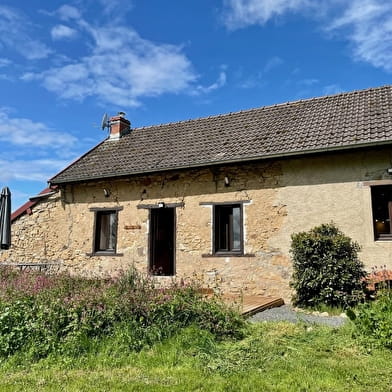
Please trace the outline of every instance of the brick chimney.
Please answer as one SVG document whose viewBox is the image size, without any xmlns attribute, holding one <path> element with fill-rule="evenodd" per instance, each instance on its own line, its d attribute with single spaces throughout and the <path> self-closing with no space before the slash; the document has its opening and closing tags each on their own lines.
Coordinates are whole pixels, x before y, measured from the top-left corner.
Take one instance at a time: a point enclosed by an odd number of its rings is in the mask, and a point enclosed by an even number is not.
<svg viewBox="0 0 392 392">
<path fill-rule="evenodd" d="M 110 131 L 109 139 L 112 140 L 118 140 L 124 135 L 130 132 L 130 121 L 125 118 L 125 114 L 124 112 L 120 112 L 115 116 L 114 116 L 109 119 Z"/>
</svg>

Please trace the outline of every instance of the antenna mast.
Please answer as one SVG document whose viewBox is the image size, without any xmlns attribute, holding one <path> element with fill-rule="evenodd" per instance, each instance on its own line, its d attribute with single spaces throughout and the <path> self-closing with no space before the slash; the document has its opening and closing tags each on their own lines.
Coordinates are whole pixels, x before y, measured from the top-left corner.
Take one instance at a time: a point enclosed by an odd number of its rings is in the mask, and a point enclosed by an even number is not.
<svg viewBox="0 0 392 392">
<path fill-rule="evenodd" d="M 104 130 L 106 128 L 110 129 L 110 123 L 109 118 L 107 114 L 108 113 L 104 113 L 101 123 L 101 130 Z"/>
</svg>

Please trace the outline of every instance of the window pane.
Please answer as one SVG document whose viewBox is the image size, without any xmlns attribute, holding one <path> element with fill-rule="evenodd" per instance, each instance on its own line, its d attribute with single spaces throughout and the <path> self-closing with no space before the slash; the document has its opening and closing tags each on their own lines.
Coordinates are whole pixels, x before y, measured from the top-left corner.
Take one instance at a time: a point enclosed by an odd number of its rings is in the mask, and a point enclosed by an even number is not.
<svg viewBox="0 0 392 392">
<path fill-rule="evenodd" d="M 215 246 L 215 252 L 237 252 L 242 250 L 242 239 L 241 216 L 241 205 L 216 205 L 214 208 L 215 218 L 214 222 Z"/>
<path fill-rule="evenodd" d="M 116 212 L 98 211 L 96 217 L 96 240 L 95 251 L 114 251 L 116 243 Z"/>
<path fill-rule="evenodd" d="M 111 213 L 109 216 L 110 218 L 109 237 L 108 247 L 107 249 L 113 250 L 115 249 L 116 237 L 116 215 L 115 213 Z"/>
<path fill-rule="evenodd" d="M 215 229 L 215 251 L 222 251 L 227 250 L 227 242 L 228 244 L 227 237 L 228 227 L 226 215 L 224 209 L 220 206 L 215 206 L 214 209 L 215 216 L 215 220 L 214 225 L 215 223 L 214 231 Z"/>
<path fill-rule="evenodd" d="M 232 228 L 233 234 L 233 250 L 240 250 L 241 248 L 241 223 L 240 208 L 241 207 L 237 206 L 233 208 L 233 212 L 232 210 L 233 218 L 233 224 Z"/>
<path fill-rule="evenodd" d="M 372 205 L 374 225 L 375 235 L 376 238 L 382 237 L 391 234 L 391 220 L 390 213 L 392 197 L 392 186 L 376 186 L 372 188 Z"/>
<path fill-rule="evenodd" d="M 109 228 L 109 222 L 108 215 L 104 214 L 100 213 L 102 214 L 99 214 L 100 223 L 99 242 L 99 250 L 104 250 L 108 248 Z"/>
</svg>

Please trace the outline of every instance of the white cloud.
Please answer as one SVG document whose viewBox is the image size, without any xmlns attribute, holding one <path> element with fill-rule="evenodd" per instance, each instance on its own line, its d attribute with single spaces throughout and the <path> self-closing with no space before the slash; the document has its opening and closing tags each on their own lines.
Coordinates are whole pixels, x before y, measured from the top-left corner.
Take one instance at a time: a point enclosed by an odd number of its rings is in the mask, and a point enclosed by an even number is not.
<svg viewBox="0 0 392 392">
<path fill-rule="evenodd" d="M 330 84 L 332 85 L 328 85 L 323 88 L 323 95 L 332 95 L 340 93 L 344 91 L 340 86 L 341 85 L 335 84 Z"/>
<path fill-rule="evenodd" d="M 30 160 L 16 160 L 12 159 L 8 160 L 0 159 L 0 182 L 5 183 L 15 180 L 24 181 L 37 181 L 42 182 L 46 181 L 56 173 L 66 166 L 68 162 L 63 160 L 52 159 Z"/>
<path fill-rule="evenodd" d="M 27 199 L 30 197 L 31 197 L 31 195 L 23 191 L 17 190 L 18 189 L 13 189 L 12 192 L 12 197 L 22 198 Z"/>
<path fill-rule="evenodd" d="M 350 43 L 355 60 L 364 61 L 376 67 L 392 72 L 392 2 L 384 0 L 322 0 L 315 2 L 308 0 L 224 0 L 224 21 L 227 27 L 232 30 L 258 24 L 263 25 L 275 17 L 290 13 L 298 13 L 317 20 L 325 32 L 333 32 Z"/>
<path fill-rule="evenodd" d="M 65 25 L 59 24 L 61 25 L 57 25 L 52 28 L 51 33 L 52 39 L 56 40 L 73 38 L 77 35 L 77 31 Z"/>
<path fill-rule="evenodd" d="M 200 92 L 201 93 L 209 93 L 213 91 L 223 87 L 225 85 L 226 85 L 227 80 L 227 76 L 225 70 L 221 70 L 219 74 L 218 78 L 215 82 L 208 86 L 198 86 L 196 90 L 196 93 Z"/>
<path fill-rule="evenodd" d="M 270 71 L 275 68 L 283 64 L 284 62 L 280 57 L 276 56 L 274 56 L 267 60 L 267 61 L 263 69 L 263 70 L 265 73 Z"/>
<path fill-rule="evenodd" d="M 76 138 L 70 134 L 52 130 L 44 124 L 40 122 L 35 122 L 29 119 L 23 118 L 14 118 L 10 116 L 9 111 L 3 108 L 0 108 L 0 142 L 7 143 L 17 146 L 26 146 L 38 148 L 48 148 L 55 150 L 66 148 L 70 148 L 76 143 Z"/>
<path fill-rule="evenodd" d="M 260 88 L 266 85 L 268 79 L 266 74 L 270 72 L 276 68 L 284 64 L 284 60 L 278 56 L 274 56 L 267 59 L 265 63 L 258 72 L 254 73 L 248 73 L 250 72 L 245 73 L 241 70 L 237 71 L 236 75 L 239 80 L 237 86 L 244 89 Z"/>
<path fill-rule="evenodd" d="M 154 42 L 142 38 L 135 30 L 126 26 L 120 17 L 115 16 L 108 22 L 95 25 L 89 23 L 78 8 L 68 5 L 64 5 L 52 13 L 41 11 L 47 15 L 58 18 L 68 23 L 56 25 L 51 31 L 52 38 L 56 40 L 73 37 L 77 34 L 81 36 L 80 43 L 86 51 L 78 57 L 71 58 L 61 52 L 51 56 L 49 67 L 41 71 L 27 72 L 20 78 L 25 81 L 38 81 L 49 91 L 61 98 L 82 101 L 88 98 L 96 98 L 102 104 L 110 104 L 120 107 L 135 107 L 141 105 L 141 99 L 145 97 L 153 97 L 165 94 L 176 94 L 183 93 L 191 95 L 207 94 L 226 85 L 226 72 L 221 70 L 218 80 L 211 85 L 203 86 L 198 84 L 199 76 L 195 71 L 191 62 L 184 53 L 182 46 Z M 98 1 L 105 8 L 105 12 L 117 14 L 116 10 L 124 6 L 130 8 L 133 2 L 122 0 Z"/>
<path fill-rule="evenodd" d="M 14 211 L 18 209 L 18 208 L 29 200 L 29 197 L 33 196 L 33 194 L 30 194 L 24 191 L 17 189 L 13 186 L 11 186 L 15 184 L 5 184 L 8 185 L 11 189 L 11 203 L 12 211 Z M 2 176 L 0 173 L 0 182 L 1 180 L 4 184 L 4 180 L 5 176 L 4 176 L 2 181 Z M 40 191 L 43 188 L 41 187 Z"/>
<path fill-rule="evenodd" d="M 0 107 L 0 143 L 3 149 L 0 159 L 0 182 L 11 187 L 13 210 L 26 201 L 31 194 L 27 195 L 15 189 L 16 185 L 15 181 L 19 181 L 26 188 L 30 189 L 38 184 L 41 189 L 46 181 L 69 164 L 86 146 L 86 140 L 82 139 L 77 140 L 73 135 L 51 129 L 46 124 L 29 119 L 14 116 L 11 109 Z"/>
<path fill-rule="evenodd" d="M 62 98 L 80 100 L 94 96 L 104 103 L 111 103 L 118 106 L 136 106 L 140 104 L 140 97 L 156 96 L 166 93 L 173 93 L 188 92 L 195 88 L 193 84 L 198 78 L 193 69 L 191 62 L 182 52 L 182 48 L 175 45 L 159 44 L 143 39 L 132 29 L 120 26 L 93 27 L 81 18 L 77 23 L 93 41 L 93 46 L 89 48 L 90 52 L 83 57 L 73 60 L 71 64 L 54 67 L 40 73 L 27 73 L 21 78 L 25 80 L 40 80 L 45 88 Z M 69 18 L 77 16 L 76 9 L 67 7 L 65 12 L 63 7 L 61 14 Z"/>
<path fill-rule="evenodd" d="M 301 86 L 309 87 L 319 83 L 319 80 L 315 78 L 306 78 L 304 79 L 298 80 L 297 83 L 300 87 Z"/>
<path fill-rule="evenodd" d="M 339 32 L 346 35 L 347 39 L 350 41 L 355 59 L 369 63 L 374 66 L 392 72 L 392 4 L 390 1 L 370 0 L 354 0 L 349 5 L 341 17 L 335 19 L 327 28 L 330 31 Z"/>
<path fill-rule="evenodd" d="M 14 81 L 14 79 L 10 76 L 6 74 L 0 73 L 0 80 L 10 81 Z"/>
<path fill-rule="evenodd" d="M 122 19 L 124 14 L 125 15 L 133 6 L 133 2 L 129 0 L 99 0 L 99 4 L 100 3 L 102 8 L 102 12 L 106 15 L 110 15 L 112 17 L 116 19 Z"/>
<path fill-rule="evenodd" d="M 294 12 L 301 11 L 306 7 L 311 6 L 312 2 L 309 0 L 225 0 L 224 2 L 226 10 L 225 11 L 225 24 L 230 29 L 236 29 L 248 26 L 249 25 L 260 24 L 262 25 L 272 18 L 282 15 L 288 12 Z"/>
<path fill-rule="evenodd" d="M 41 122 L 36 122 L 31 119 L 13 116 L 11 109 L 0 107 L 0 142 L 3 148 L 7 153 L 1 154 L 0 161 L 0 183 L 7 184 L 11 187 L 12 197 L 13 203 L 16 207 L 26 201 L 26 195 L 20 194 L 13 189 L 13 181 L 45 183 L 51 177 L 62 169 L 73 159 L 78 155 L 77 148 L 82 150 L 86 147 L 84 140 L 78 140 L 71 134 L 50 129 L 47 125 Z"/>
<path fill-rule="evenodd" d="M 259 75 L 253 75 L 246 77 L 248 78 L 243 79 L 238 83 L 238 87 L 245 89 L 260 88 L 266 85 L 266 81 L 263 80 L 261 74 Z"/>
<path fill-rule="evenodd" d="M 11 61 L 9 59 L 5 58 L 0 58 L 0 68 L 9 66 L 10 64 L 11 66 Z"/>
<path fill-rule="evenodd" d="M 74 19 L 76 19 L 76 20 L 81 18 L 81 14 L 79 10 L 75 7 L 68 5 L 62 5 L 57 11 L 58 16 L 63 20 L 66 21 Z"/>
<path fill-rule="evenodd" d="M 29 30 L 29 25 L 24 16 L 17 11 L 9 7 L 3 6 L 0 5 L 0 49 L 2 45 L 14 49 L 27 59 L 32 60 L 46 58 L 52 51 L 43 43 L 30 37 Z"/>
</svg>

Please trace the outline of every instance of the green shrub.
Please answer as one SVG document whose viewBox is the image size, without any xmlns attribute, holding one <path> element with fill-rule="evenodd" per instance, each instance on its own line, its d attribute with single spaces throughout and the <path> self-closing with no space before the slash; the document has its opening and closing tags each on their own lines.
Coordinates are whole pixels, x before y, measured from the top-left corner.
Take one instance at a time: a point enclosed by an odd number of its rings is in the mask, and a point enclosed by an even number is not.
<svg viewBox="0 0 392 392">
<path fill-rule="evenodd" d="M 35 307 L 33 301 L 25 300 L 26 301 L 17 300 L 11 304 L 0 304 L 0 356 L 7 356 L 11 353 L 13 353 L 24 347 L 29 340 L 32 334 L 32 330 L 34 329 L 34 321 Z"/>
<path fill-rule="evenodd" d="M 373 302 L 369 302 L 361 304 L 354 310 L 347 312 L 348 316 L 353 320 L 356 327 L 356 330 L 366 344 L 373 346 L 383 346 L 392 349 L 392 294 L 390 291 L 386 291 L 378 295 L 377 299 Z"/>
<path fill-rule="evenodd" d="M 216 338 L 241 337 L 245 326 L 245 321 L 241 316 L 218 299 L 207 300 L 202 295 L 196 282 L 180 283 L 174 281 L 169 287 L 162 289 L 155 289 L 153 280 L 147 276 L 141 276 L 134 268 L 115 279 L 86 279 L 64 275 L 44 275 L 40 273 L 31 273 L 0 270 L 0 357 L 6 357 L 19 352 L 26 352 L 33 359 L 43 358 L 52 353 L 58 353 L 76 356 L 89 351 L 99 339 L 111 337 L 122 338 L 122 344 L 129 350 L 139 350 L 174 335 L 181 329 L 190 325 L 195 325 L 211 332 Z"/>
<path fill-rule="evenodd" d="M 308 232 L 302 232 L 292 235 L 291 251 L 293 260 L 293 275 L 291 284 L 295 291 L 293 301 L 295 305 L 314 308 L 321 305 L 346 308 L 354 305 L 363 299 L 365 286 L 364 279 L 366 275 L 363 265 L 359 260 L 357 255 L 360 248 L 358 244 L 342 233 L 333 223 L 321 225 L 312 229 Z"/>
</svg>

